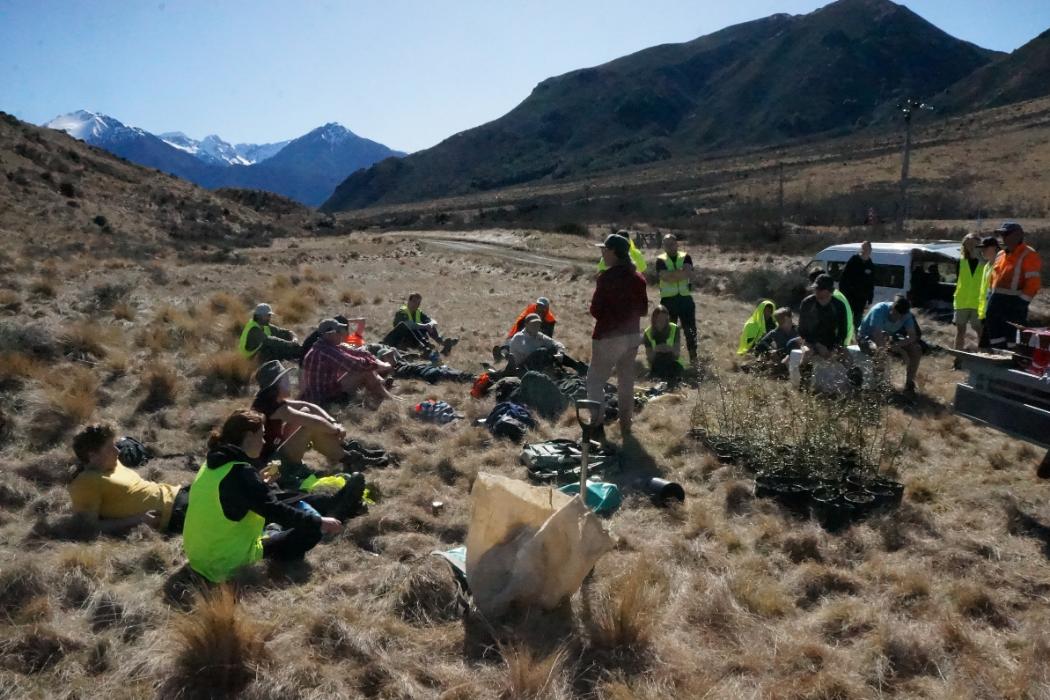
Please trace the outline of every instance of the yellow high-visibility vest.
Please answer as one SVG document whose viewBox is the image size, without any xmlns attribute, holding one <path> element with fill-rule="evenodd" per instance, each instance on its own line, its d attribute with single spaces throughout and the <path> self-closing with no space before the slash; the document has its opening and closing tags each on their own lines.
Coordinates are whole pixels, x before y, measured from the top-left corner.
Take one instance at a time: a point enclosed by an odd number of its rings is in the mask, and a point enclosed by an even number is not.
<svg viewBox="0 0 1050 700">
<path fill-rule="evenodd" d="M 690 282 L 686 279 L 675 282 L 660 282 L 660 297 L 686 296 L 690 296 Z M 664 261 L 668 271 L 673 272 L 682 270 L 685 263 L 686 253 L 679 251 L 675 259 L 672 261 L 666 253 L 659 255 L 658 259 Z"/>
<path fill-rule="evenodd" d="M 673 347 L 678 333 L 678 325 L 674 323 L 668 323 L 669 330 L 666 344 Z M 652 326 L 645 328 L 644 334 L 644 338 L 654 351 L 658 345 L 652 334 Z M 686 363 L 680 355 L 677 359 L 679 365 L 686 368 Z"/>
<path fill-rule="evenodd" d="M 253 317 L 245 326 L 240 337 L 239 344 L 239 352 L 246 358 L 251 358 L 261 349 L 261 345 L 253 349 L 247 348 L 247 342 L 250 331 L 254 328 L 261 327 L 266 336 L 270 337 L 272 332 L 269 325 L 262 326 Z"/>
</svg>

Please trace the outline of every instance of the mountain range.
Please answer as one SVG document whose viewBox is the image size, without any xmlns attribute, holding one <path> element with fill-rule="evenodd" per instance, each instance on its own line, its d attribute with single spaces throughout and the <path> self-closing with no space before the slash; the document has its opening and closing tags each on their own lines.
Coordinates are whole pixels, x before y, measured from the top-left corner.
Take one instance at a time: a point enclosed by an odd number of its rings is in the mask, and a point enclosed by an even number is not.
<svg viewBox="0 0 1050 700">
<path fill-rule="evenodd" d="M 338 211 L 475 193 L 528 183 L 552 182 L 661 161 L 690 159 L 890 127 L 898 116 L 895 107 L 903 99 L 916 96 L 955 113 L 1050 93 L 1050 38 L 1045 34 L 1007 56 L 952 37 L 902 5 L 886 0 L 838 0 L 807 15 L 780 14 L 726 28 L 689 42 L 652 47 L 596 67 L 577 70 L 540 82 L 526 99 L 502 118 L 452 136 L 435 146 L 402 159 L 387 159 L 349 176 L 321 208 Z"/>
<path fill-rule="evenodd" d="M 138 164 L 178 176 L 211 189 L 226 187 L 256 189 L 274 192 L 311 206 L 317 206 L 330 196 L 335 186 L 353 172 L 386 158 L 401 157 L 403 153 L 357 135 L 337 123 L 326 124 L 298 138 L 277 143 L 232 145 L 215 134 L 198 141 L 176 131 L 155 135 L 142 129 L 128 126 L 109 116 L 80 110 L 55 118 L 44 126 L 63 131 L 74 137 Z"/>
</svg>

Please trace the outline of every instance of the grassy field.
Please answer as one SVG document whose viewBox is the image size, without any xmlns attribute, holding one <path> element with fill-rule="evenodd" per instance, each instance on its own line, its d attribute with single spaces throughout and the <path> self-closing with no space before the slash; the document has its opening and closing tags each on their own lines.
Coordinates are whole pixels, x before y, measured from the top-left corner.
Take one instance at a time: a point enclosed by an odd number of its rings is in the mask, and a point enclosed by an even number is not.
<svg viewBox="0 0 1050 700">
<path fill-rule="evenodd" d="M 167 455 L 142 468 L 146 477 L 188 484 L 204 455 L 205 434 L 231 409 L 247 405 L 249 368 L 231 351 L 251 304 L 267 300 L 301 337 L 321 317 L 341 312 L 368 317 L 368 337 L 377 338 L 409 290 L 423 293 L 423 308 L 460 340 L 448 364 L 474 372 L 523 306 L 540 294 L 552 298 L 560 338 L 574 355 L 588 358 L 594 240 L 534 233 L 495 232 L 500 242 L 565 258 L 565 265 L 538 267 L 474 252 L 450 252 L 397 232 L 275 242 L 271 247 L 243 251 L 244 264 L 72 257 L 46 260 L 13 253 L 3 260 L 0 311 L 0 697 L 201 697 L 294 698 L 367 697 L 395 698 L 1050 698 L 1050 545 L 1021 513 L 1043 515 L 1049 487 L 1032 475 L 1043 451 L 953 415 L 949 404 L 958 375 L 945 355 L 925 357 L 919 379 L 922 397 L 914 407 L 892 403 L 886 412 L 887 440 L 904 448 L 891 469 L 907 486 L 902 508 L 833 535 L 752 495 L 749 472 L 722 463 L 687 435 L 696 405 L 711 406 L 722 386 L 767 398 L 757 416 L 786 400 L 782 385 L 735 372 L 735 337 L 755 303 L 728 294 L 733 275 L 777 263 L 766 254 L 693 251 L 725 263 L 724 285 L 706 283 L 697 303 L 703 353 L 712 377 L 700 386 L 651 402 L 636 418 L 636 440 L 624 444 L 629 470 L 666 475 L 686 487 L 686 505 L 665 511 L 629 488 L 624 506 L 606 523 L 618 542 L 572 602 L 554 613 L 521 612 L 501 621 L 460 616 L 448 568 L 428 553 L 463 542 L 469 520 L 469 488 L 478 471 L 523 478 L 516 445 L 492 440 L 467 420 L 448 426 L 424 425 L 409 416 L 410 407 L 427 396 L 446 399 L 471 419 L 486 415 L 493 402 L 470 399 L 467 385 L 397 382 L 399 399 L 374 412 L 353 406 L 338 414 L 350 433 L 399 454 L 401 464 L 366 475 L 382 498 L 336 538 L 311 552 L 304 567 L 250 569 L 235 596 L 219 595 L 190 609 L 167 594 L 184 561 L 180 541 L 140 528 L 125 539 L 82 540 L 61 525 L 69 503 L 63 482 L 74 427 L 103 417 Z M 568 416 L 540 426 L 530 440 L 579 434 Z M 949 343 L 949 329 L 929 321 L 924 327 L 935 342 Z M 434 498 L 448 504 L 437 516 L 428 507 Z"/>
</svg>

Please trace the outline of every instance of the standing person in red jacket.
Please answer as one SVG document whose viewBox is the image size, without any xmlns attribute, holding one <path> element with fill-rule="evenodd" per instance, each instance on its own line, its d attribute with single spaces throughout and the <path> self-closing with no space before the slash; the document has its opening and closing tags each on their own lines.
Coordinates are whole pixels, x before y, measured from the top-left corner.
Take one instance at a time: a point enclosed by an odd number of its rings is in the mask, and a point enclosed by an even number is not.
<svg viewBox="0 0 1050 700">
<path fill-rule="evenodd" d="M 601 245 L 603 261 L 608 268 L 599 275 L 589 311 L 596 321 L 592 337 L 592 358 L 587 377 L 587 399 L 604 402 L 604 386 L 615 370 L 617 376 L 619 421 L 622 435 L 630 433 L 634 398 L 635 360 L 641 340 L 641 318 L 647 315 L 648 309 L 645 278 L 636 270 L 630 256 L 630 242 L 626 237 L 611 233 Z"/>
</svg>

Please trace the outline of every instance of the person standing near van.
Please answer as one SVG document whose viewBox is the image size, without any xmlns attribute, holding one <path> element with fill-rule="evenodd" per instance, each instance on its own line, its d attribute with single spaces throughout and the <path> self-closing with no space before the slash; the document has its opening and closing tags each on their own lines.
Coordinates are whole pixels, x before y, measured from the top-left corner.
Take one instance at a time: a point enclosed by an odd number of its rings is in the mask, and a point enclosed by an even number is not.
<svg viewBox="0 0 1050 700">
<path fill-rule="evenodd" d="M 986 319 L 989 342 L 992 347 L 1006 347 L 1016 335 L 1016 330 L 1011 324 L 1026 325 L 1029 305 L 1041 287 L 1041 259 L 1038 253 L 1024 242 L 1024 231 L 1019 223 L 1007 220 L 995 232 L 1002 236 L 1003 249 L 995 259 L 991 276 Z"/>
<path fill-rule="evenodd" d="M 678 250 L 678 239 L 672 234 L 667 234 L 663 239 L 664 253 L 658 256 L 656 263 L 660 289 L 660 304 L 668 310 L 671 323 L 675 323 L 684 333 L 691 364 L 697 365 L 697 336 L 695 304 L 691 294 L 691 279 L 693 268 L 693 262 L 689 254 Z"/>
<path fill-rule="evenodd" d="M 953 299 L 954 313 L 953 322 L 956 327 L 955 349 L 960 351 L 964 348 L 967 326 L 973 327 L 979 339 L 983 330 L 979 312 L 981 291 L 986 265 L 978 248 L 980 237 L 973 232 L 963 237 L 956 286 Z"/>
<path fill-rule="evenodd" d="M 871 259 L 872 245 L 868 240 L 861 243 L 861 252 L 850 257 L 845 266 L 840 277 L 838 286 L 840 291 L 847 297 L 852 314 L 853 322 L 858 323 L 864 316 L 864 309 L 873 302 L 874 292 L 874 278 L 875 266 Z"/>
</svg>

